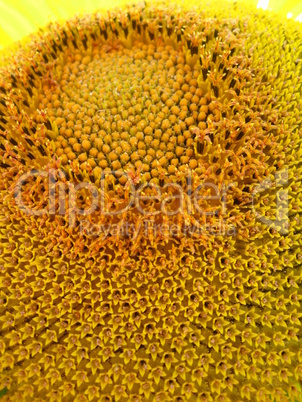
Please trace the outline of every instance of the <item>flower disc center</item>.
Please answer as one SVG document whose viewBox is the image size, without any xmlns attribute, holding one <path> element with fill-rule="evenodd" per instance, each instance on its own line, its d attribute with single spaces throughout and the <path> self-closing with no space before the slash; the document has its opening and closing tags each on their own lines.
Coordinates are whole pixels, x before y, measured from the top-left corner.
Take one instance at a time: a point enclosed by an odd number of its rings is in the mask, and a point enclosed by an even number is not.
<svg viewBox="0 0 302 402">
<path fill-rule="evenodd" d="M 46 95 L 40 107 L 46 107 L 58 126 L 58 135 L 55 141 L 56 153 L 65 165 L 77 159 L 82 170 L 93 171 L 98 175 L 105 171 L 113 172 L 122 185 L 126 180 L 122 173 L 129 170 L 140 171 L 144 181 L 158 183 L 159 179 L 166 176 L 173 177 L 177 171 L 183 171 L 188 168 L 195 169 L 198 165 L 198 155 L 196 151 L 196 131 L 205 129 L 207 119 L 218 121 L 220 117 L 209 93 L 205 94 L 198 86 L 199 69 L 186 64 L 184 53 L 171 46 L 158 46 L 137 42 L 128 50 L 119 41 L 94 48 L 88 53 L 70 53 L 63 64 L 56 66 L 56 71 L 47 82 L 44 89 Z"/>
</svg>

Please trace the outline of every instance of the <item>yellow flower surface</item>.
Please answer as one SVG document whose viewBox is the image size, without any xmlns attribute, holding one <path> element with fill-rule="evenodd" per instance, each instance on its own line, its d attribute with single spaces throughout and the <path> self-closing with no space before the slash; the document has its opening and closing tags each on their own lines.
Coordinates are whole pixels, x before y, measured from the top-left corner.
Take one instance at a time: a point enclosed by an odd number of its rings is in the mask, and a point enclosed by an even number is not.
<svg viewBox="0 0 302 402">
<path fill-rule="evenodd" d="M 60 20 L 70 18 L 79 13 L 92 12 L 96 10 L 109 8 L 107 1 L 91 0 L 67 0 L 63 2 L 56 0 L 41 0 L 37 1 L 31 0 L 0 0 L 1 15 L 0 16 L 0 50 L 12 44 L 16 41 L 22 40 L 24 36 L 36 31 L 38 27 L 42 27 L 50 21 Z M 278 12 L 284 18 L 285 16 L 302 21 L 302 4 L 301 0 L 249 0 L 245 1 L 253 7 L 257 7 L 265 10 Z M 126 0 L 111 0 L 110 7 L 116 7 L 127 4 Z M 192 0 L 183 4 L 187 3 L 192 4 Z"/>
<path fill-rule="evenodd" d="M 66 22 L 52 22 L 10 50 L 3 52 L 0 68 L 0 389 L 8 389 L 2 401 L 225 401 L 292 401 L 301 399 L 302 363 L 301 323 L 302 239 L 302 117 L 301 82 L 302 58 L 301 25 L 295 20 L 299 15 L 299 4 L 275 3 L 276 11 L 294 14 L 288 18 L 263 10 L 270 8 L 268 3 L 224 2 L 198 4 L 139 4 L 69 18 L 73 13 L 89 9 L 61 6 L 44 1 L 40 19 L 41 6 L 33 4 L 35 13 L 5 4 L 8 15 L 20 22 L 20 30 L 3 17 L 3 47 L 31 32 L 37 18 L 40 24 L 57 16 Z M 91 1 L 90 10 L 98 5 Z"/>
</svg>

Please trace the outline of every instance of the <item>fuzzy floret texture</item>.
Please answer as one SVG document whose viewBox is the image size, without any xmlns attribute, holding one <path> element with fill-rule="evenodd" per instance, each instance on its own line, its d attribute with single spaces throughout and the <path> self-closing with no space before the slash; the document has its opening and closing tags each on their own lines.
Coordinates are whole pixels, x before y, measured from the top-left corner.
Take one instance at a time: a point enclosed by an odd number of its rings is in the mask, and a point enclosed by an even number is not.
<svg viewBox="0 0 302 402">
<path fill-rule="evenodd" d="M 289 401 L 300 398 L 302 375 L 301 320 L 302 238 L 302 121 L 301 79 L 302 57 L 301 26 L 245 7 L 240 2 L 190 7 L 140 5 L 102 14 L 98 13 L 50 25 L 2 59 L 0 70 L 0 389 L 8 387 L 4 401 L 179 401 Z M 99 205 L 87 212 L 93 203 L 88 184 L 106 204 L 106 210 Z M 87 223 L 109 229 L 98 233 L 85 230 Z M 143 195 L 138 204 L 132 202 L 133 190 Z M 197 224 L 204 230 L 188 232 L 188 228 Z M 22 194 L 22 208 L 16 193 L 16 187 Z M 86 182 L 71 196 L 72 188 Z M 132 229 L 126 233 L 119 229 L 126 225 Z"/>
</svg>

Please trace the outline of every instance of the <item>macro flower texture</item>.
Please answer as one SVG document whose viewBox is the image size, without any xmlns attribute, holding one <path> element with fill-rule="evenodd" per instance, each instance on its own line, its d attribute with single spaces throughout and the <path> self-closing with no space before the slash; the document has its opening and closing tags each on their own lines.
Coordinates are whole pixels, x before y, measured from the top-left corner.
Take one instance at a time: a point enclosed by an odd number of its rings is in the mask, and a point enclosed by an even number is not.
<svg viewBox="0 0 302 402">
<path fill-rule="evenodd" d="M 302 124 L 301 76 L 302 66 L 302 28 L 300 22 L 279 13 L 267 12 L 246 1 L 179 2 L 173 4 L 160 2 L 128 4 L 113 9 L 88 13 L 50 23 L 0 53 L 0 387 L 3 391 L 2 401 L 34 402 L 203 401 L 302 401 L 302 305 Z"/>
</svg>

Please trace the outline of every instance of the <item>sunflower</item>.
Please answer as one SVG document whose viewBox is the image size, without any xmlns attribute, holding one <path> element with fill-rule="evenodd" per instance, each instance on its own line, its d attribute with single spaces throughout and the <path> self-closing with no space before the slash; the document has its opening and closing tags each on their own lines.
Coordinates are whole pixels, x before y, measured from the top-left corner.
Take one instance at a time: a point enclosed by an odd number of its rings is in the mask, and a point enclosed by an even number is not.
<svg viewBox="0 0 302 402">
<path fill-rule="evenodd" d="M 53 22 L 3 53 L 0 65 L 0 312 L 0 389 L 8 390 L 2 401 L 287 401 L 301 399 L 302 363 L 301 333 L 302 227 L 302 122 L 301 77 L 302 59 L 301 26 L 293 17 L 299 20 L 299 4 L 288 11 L 288 19 L 264 11 L 269 3 L 259 1 L 258 8 L 248 2 L 225 2 L 198 4 L 141 3 L 69 18 L 68 11 L 64 22 Z M 19 30 L 23 34 L 31 29 L 29 25 Z M 285 12 L 281 2 L 275 9 Z M 18 31 L 10 33 L 18 40 Z"/>
</svg>

